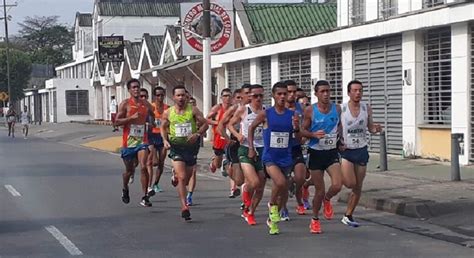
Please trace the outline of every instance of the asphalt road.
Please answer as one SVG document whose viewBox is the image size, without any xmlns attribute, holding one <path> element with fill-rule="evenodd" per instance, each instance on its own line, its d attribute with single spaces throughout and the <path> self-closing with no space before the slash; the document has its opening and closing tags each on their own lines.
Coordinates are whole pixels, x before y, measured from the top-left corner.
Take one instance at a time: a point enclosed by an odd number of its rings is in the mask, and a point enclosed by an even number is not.
<svg viewBox="0 0 474 258">
<path fill-rule="evenodd" d="M 394 225 L 405 222 L 405 218 L 371 210 L 360 210 L 358 214 L 376 219 L 360 220 L 364 224 L 359 228 L 350 228 L 340 223 L 339 219 L 343 208 L 341 204 L 336 204 L 336 220 L 322 222 L 323 235 L 310 235 L 308 227 L 310 216 L 296 216 L 294 212 L 294 200 L 290 200 L 291 222 L 280 222 L 281 235 L 269 236 L 265 223 L 266 211 L 264 204 L 268 201 L 268 190 L 256 216 L 258 225 L 250 228 L 240 217 L 239 200 L 228 199 L 228 182 L 218 175 L 203 171 L 199 171 L 198 186 L 193 198 L 196 205 L 191 208 L 193 221 L 187 224 L 181 220 L 176 190 L 169 184 L 169 171 L 165 174 L 161 185 L 165 191 L 152 198 L 153 207 L 145 208 L 138 205 L 140 198 L 138 181 L 131 186 L 131 202 L 127 206 L 121 202 L 121 183 L 122 163 L 118 156 L 108 153 L 95 151 L 33 137 L 27 140 L 20 138 L 13 139 L 5 137 L 5 130 L 0 133 L 0 257 L 19 256 L 48 257 L 62 257 L 73 255 L 100 257 L 324 257 L 474 257 L 474 249 L 399 229 Z"/>
</svg>

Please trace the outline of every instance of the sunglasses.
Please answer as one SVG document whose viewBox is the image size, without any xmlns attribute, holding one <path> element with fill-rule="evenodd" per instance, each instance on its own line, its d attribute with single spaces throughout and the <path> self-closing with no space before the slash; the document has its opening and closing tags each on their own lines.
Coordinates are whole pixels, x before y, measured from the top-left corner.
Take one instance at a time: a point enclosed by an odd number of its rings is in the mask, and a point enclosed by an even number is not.
<svg viewBox="0 0 474 258">
<path fill-rule="evenodd" d="M 262 94 L 252 94 L 251 96 L 255 98 L 262 98 L 265 96 Z"/>
<path fill-rule="evenodd" d="M 163 97 L 165 95 L 163 94 L 156 94 L 155 96 L 159 97 Z"/>
<path fill-rule="evenodd" d="M 140 98 L 148 98 L 148 96 L 146 95 L 140 95 Z"/>
</svg>

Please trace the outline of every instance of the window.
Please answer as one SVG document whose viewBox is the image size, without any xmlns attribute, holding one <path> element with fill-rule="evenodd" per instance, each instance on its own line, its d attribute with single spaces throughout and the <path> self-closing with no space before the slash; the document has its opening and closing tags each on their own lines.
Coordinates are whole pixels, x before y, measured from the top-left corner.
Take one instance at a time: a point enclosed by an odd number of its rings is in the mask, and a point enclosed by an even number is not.
<svg viewBox="0 0 474 258">
<path fill-rule="evenodd" d="M 343 99 L 342 86 L 342 53 L 340 47 L 334 47 L 332 48 L 327 48 L 326 51 L 326 71 L 325 69 L 326 80 L 330 83 L 331 87 L 331 100 L 336 103 L 342 103 Z"/>
<path fill-rule="evenodd" d="M 385 19 L 395 15 L 397 15 L 397 0 L 379 0 L 379 4 L 378 8 L 379 12 L 379 19 Z"/>
<path fill-rule="evenodd" d="M 247 61 L 237 62 L 227 64 L 227 75 L 228 87 L 233 91 L 240 88 L 245 83 L 250 83 L 250 62 L 248 59 Z"/>
<path fill-rule="evenodd" d="M 429 8 L 434 7 L 445 4 L 445 0 L 423 0 L 423 8 Z"/>
<path fill-rule="evenodd" d="M 273 85 L 272 86 L 271 77 L 271 58 L 269 55 L 268 57 L 264 57 L 260 58 L 260 62 L 261 80 L 261 85 L 263 85 L 265 90 L 264 93 L 264 104 L 267 105 L 271 105 L 272 101 L 272 96 L 271 89 Z"/>
<path fill-rule="evenodd" d="M 349 2 L 349 9 L 350 19 L 349 24 L 354 25 L 363 23 L 365 20 L 365 0 L 352 0 L 350 1 Z"/>
<path fill-rule="evenodd" d="M 280 77 L 280 81 L 289 80 L 294 80 L 298 85 L 301 88 L 305 91 L 309 97 L 311 93 L 311 51 L 303 51 L 305 52 L 291 53 L 287 53 L 279 55 Z"/>
<path fill-rule="evenodd" d="M 424 117 L 424 122 L 428 124 L 451 124 L 451 32 L 449 27 L 447 28 L 439 28 L 427 31 L 424 37 Z"/>
<path fill-rule="evenodd" d="M 89 115 L 89 105 L 88 90 L 68 90 L 65 92 L 66 98 L 66 114 L 69 115 Z"/>
</svg>

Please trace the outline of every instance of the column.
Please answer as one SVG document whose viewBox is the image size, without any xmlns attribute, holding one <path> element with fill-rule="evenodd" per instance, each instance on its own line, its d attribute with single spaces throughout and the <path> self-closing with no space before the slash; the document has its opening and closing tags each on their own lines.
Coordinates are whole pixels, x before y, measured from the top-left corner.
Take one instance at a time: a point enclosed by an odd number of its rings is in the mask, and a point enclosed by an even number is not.
<svg viewBox="0 0 474 258">
<path fill-rule="evenodd" d="M 342 48 L 341 52 L 342 58 L 342 84 L 343 98 L 343 102 L 348 102 L 349 98 L 346 93 L 347 91 L 347 84 L 352 80 L 358 78 L 353 78 L 353 57 L 352 44 L 351 42 L 347 42 L 342 44 Z"/>
<path fill-rule="evenodd" d="M 409 31 L 402 34 L 402 59 L 403 81 L 402 97 L 403 149 L 403 157 L 412 157 L 421 154 L 421 147 L 419 141 L 420 137 L 418 133 L 417 125 L 423 120 L 423 89 L 424 85 L 423 80 L 423 33 L 421 32 Z"/>
<path fill-rule="evenodd" d="M 469 111 L 470 101 L 470 60 L 471 62 L 469 24 L 466 22 L 451 25 L 451 59 L 452 64 L 451 71 L 452 85 L 451 92 L 452 96 L 451 125 L 451 133 L 462 133 L 464 136 L 464 143 L 462 147 L 460 158 L 460 164 L 466 165 L 469 161 L 470 139 L 469 127 L 471 115 Z"/>
<path fill-rule="evenodd" d="M 272 55 L 271 58 L 271 84 L 273 85 L 279 81 L 280 81 L 280 77 L 279 62 L 279 56 L 277 55 Z M 272 105 L 274 105 L 274 100 L 272 97 Z"/>
<path fill-rule="evenodd" d="M 313 103 L 317 102 L 317 98 L 314 91 L 314 86 L 318 80 L 322 80 L 326 79 L 325 74 L 325 67 L 326 61 L 325 52 L 324 48 L 314 48 L 312 49 L 311 50 L 311 78 L 312 82 L 311 91 L 311 103 Z"/>
</svg>

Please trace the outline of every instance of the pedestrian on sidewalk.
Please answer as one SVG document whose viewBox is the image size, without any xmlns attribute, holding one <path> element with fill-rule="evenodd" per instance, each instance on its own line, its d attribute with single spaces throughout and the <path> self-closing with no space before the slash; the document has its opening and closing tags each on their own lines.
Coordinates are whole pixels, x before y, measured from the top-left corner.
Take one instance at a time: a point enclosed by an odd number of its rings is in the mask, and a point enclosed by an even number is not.
<svg viewBox="0 0 474 258">
<path fill-rule="evenodd" d="M 114 132 L 118 131 L 118 127 L 115 124 L 116 117 L 117 113 L 117 102 L 115 98 L 115 96 L 111 96 L 111 100 L 109 108 L 110 115 L 112 124 L 113 124 L 113 132 Z"/>
<path fill-rule="evenodd" d="M 348 201 L 347 209 L 341 221 L 343 224 L 354 227 L 358 227 L 360 225 L 353 219 L 352 215 L 358 203 L 361 196 L 362 186 L 366 173 L 369 157 L 367 143 L 367 132 L 374 133 L 378 133 L 382 131 L 382 126 L 373 122 L 371 106 L 361 101 L 363 93 L 363 86 L 360 81 L 354 80 L 348 83 L 348 90 L 349 102 L 343 104 L 341 117 L 343 144 L 341 148 L 343 184 L 352 191 Z"/>
</svg>

